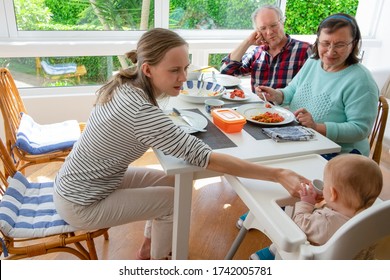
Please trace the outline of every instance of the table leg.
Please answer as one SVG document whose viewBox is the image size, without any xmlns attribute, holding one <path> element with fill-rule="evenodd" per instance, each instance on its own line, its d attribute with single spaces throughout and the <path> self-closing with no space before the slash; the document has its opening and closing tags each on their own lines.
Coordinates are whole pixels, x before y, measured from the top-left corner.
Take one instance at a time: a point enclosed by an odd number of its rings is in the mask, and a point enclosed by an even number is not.
<svg viewBox="0 0 390 280">
<path fill-rule="evenodd" d="M 172 252 L 172 259 L 188 259 L 189 245 L 189 239 L 190 223 L 191 215 L 192 193 L 193 177 L 193 173 L 186 173 L 182 174 L 176 174 L 175 177 L 174 209 L 173 216 L 173 229 Z"/>
</svg>

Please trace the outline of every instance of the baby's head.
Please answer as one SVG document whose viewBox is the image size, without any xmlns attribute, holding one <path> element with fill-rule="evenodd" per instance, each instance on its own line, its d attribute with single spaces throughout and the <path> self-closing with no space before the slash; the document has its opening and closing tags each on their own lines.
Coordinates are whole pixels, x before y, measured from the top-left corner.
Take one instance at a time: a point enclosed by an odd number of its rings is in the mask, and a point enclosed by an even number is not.
<svg viewBox="0 0 390 280">
<path fill-rule="evenodd" d="M 344 154 L 331 159 L 327 164 L 324 171 L 324 196 L 325 200 L 329 200 L 330 190 L 331 187 L 335 189 L 337 193 L 338 203 L 342 203 L 344 207 L 355 210 L 355 214 L 360 211 L 365 209 L 371 206 L 379 195 L 382 189 L 383 181 L 381 170 L 376 162 L 362 155 L 350 154 Z"/>
</svg>

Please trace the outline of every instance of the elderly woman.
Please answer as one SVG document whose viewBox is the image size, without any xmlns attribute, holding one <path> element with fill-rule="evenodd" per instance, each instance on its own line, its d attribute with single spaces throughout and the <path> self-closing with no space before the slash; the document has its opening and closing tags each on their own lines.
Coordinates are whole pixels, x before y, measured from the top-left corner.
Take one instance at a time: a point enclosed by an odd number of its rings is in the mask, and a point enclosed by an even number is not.
<svg viewBox="0 0 390 280">
<path fill-rule="evenodd" d="M 317 31 L 317 38 L 313 51 L 313 57 L 309 59 L 287 87 L 276 90 L 268 87 L 260 86 L 256 88 L 256 93 L 265 92 L 266 98 L 279 104 L 288 105 L 302 125 L 314 129 L 342 146 L 341 153 L 357 153 L 369 156 L 369 144 L 367 139 L 371 131 L 377 112 L 377 107 L 379 92 L 378 88 L 369 70 L 360 63 L 358 56 L 361 43 L 361 34 L 355 19 L 348 14 L 338 13 L 328 17 L 321 22 Z"/>
</svg>

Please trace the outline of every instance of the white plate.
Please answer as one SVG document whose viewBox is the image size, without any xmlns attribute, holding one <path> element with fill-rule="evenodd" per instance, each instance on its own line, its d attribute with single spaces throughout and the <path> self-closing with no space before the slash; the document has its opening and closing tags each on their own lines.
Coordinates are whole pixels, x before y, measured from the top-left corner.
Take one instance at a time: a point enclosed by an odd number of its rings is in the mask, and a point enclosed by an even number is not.
<svg viewBox="0 0 390 280">
<path fill-rule="evenodd" d="M 182 87 L 179 97 L 180 98 L 188 102 L 195 103 L 203 104 L 205 100 L 214 98 L 219 99 L 226 90 L 222 85 L 216 83 L 205 81 L 203 82 L 195 80 L 191 80 L 185 82 Z"/>
<path fill-rule="evenodd" d="M 191 111 L 181 110 L 180 111 L 181 115 L 187 116 L 194 125 L 194 127 L 201 129 L 203 129 L 207 127 L 208 122 L 206 118 L 202 115 Z M 168 114 L 168 115 L 176 125 L 180 127 L 184 132 L 189 133 L 194 133 L 199 131 L 196 130 L 191 128 L 182 118 L 171 111 L 170 111 L 166 113 Z"/>
<path fill-rule="evenodd" d="M 234 90 L 227 90 L 223 93 L 222 98 L 233 101 L 244 101 L 250 99 L 251 99 L 252 96 L 250 94 L 246 94 L 245 92 L 245 96 L 246 97 L 242 98 L 235 96 L 234 98 L 230 98 L 230 93 Z"/>
<path fill-rule="evenodd" d="M 259 124 L 273 126 L 287 124 L 293 121 L 295 118 L 294 114 L 288 110 L 281 107 L 276 106 L 272 108 L 266 108 L 265 109 L 264 104 L 260 104 L 259 103 L 255 104 L 248 104 L 240 106 L 237 108 L 237 112 L 238 112 L 244 116 L 248 121 Z M 256 121 L 252 119 L 253 116 L 261 114 L 266 112 L 277 113 L 284 117 L 284 121 L 277 123 L 267 123 Z"/>
<path fill-rule="evenodd" d="M 223 74 L 215 74 L 215 78 L 216 80 L 215 82 L 225 87 L 230 87 L 239 85 L 241 83 L 241 79 L 237 77 L 229 75 Z M 210 81 L 214 82 L 213 80 L 212 73 L 205 73 L 204 76 L 204 80 L 206 81 Z"/>
</svg>

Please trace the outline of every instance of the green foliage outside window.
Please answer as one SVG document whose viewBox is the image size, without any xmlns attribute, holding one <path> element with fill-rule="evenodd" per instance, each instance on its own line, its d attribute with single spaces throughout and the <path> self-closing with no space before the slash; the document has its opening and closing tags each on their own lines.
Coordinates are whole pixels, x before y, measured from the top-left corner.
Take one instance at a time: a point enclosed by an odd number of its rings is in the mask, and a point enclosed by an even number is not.
<svg viewBox="0 0 390 280">
<path fill-rule="evenodd" d="M 229 1 L 223 0 L 217 0 L 213 1 L 205 0 L 170 0 L 170 28 L 173 29 L 252 29 L 251 15 L 254 10 L 260 6 L 267 4 L 275 4 L 276 0 L 233 0 Z"/>
<path fill-rule="evenodd" d="M 52 23 L 59 23 L 65 25 L 74 25 L 78 24 L 78 20 L 81 13 L 91 5 L 82 1 L 72 0 L 65 1 L 51 0 L 44 0 L 47 7 L 51 10 L 52 14 Z"/>
<path fill-rule="evenodd" d="M 49 23 L 51 19 L 52 14 L 49 8 L 45 6 L 44 0 L 17 0 L 15 7 L 15 13 L 17 16 L 18 30 L 37 30 L 37 25 L 42 24 Z"/>
<path fill-rule="evenodd" d="M 297 0 L 288 0 L 286 6 L 286 11 L 285 15 L 286 19 L 285 28 L 287 34 L 316 34 L 317 28 L 321 21 L 329 15 L 342 12 L 355 16 L 359 0 L 319 0 L 315 1 Z"/>
</svg>

